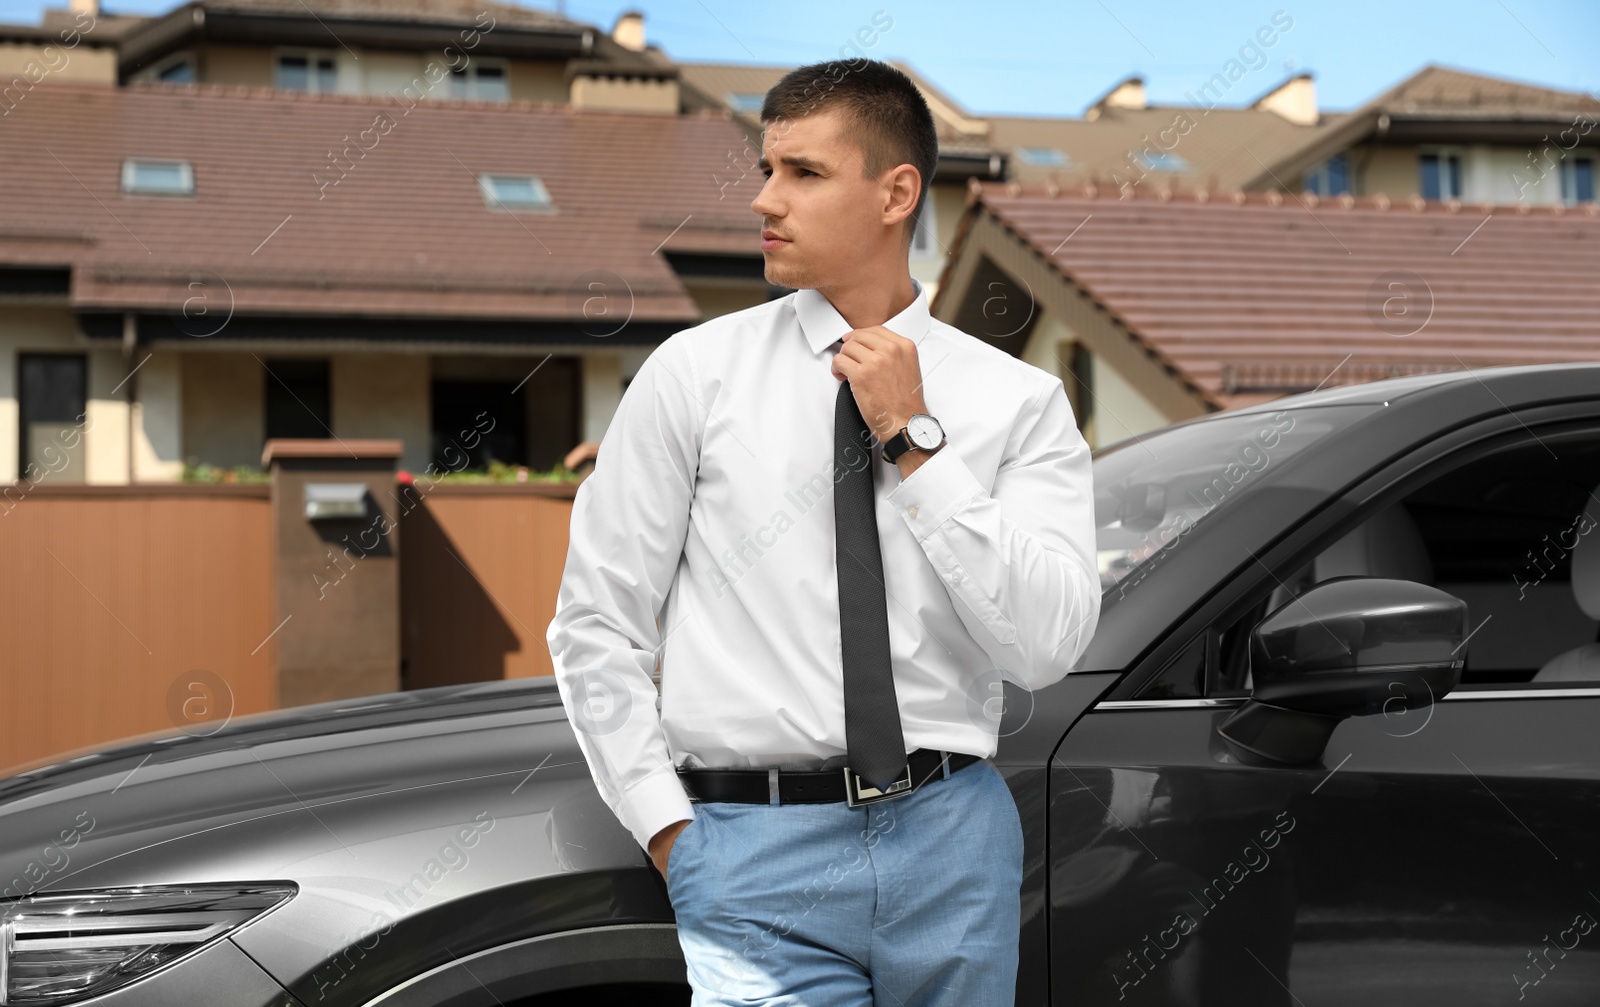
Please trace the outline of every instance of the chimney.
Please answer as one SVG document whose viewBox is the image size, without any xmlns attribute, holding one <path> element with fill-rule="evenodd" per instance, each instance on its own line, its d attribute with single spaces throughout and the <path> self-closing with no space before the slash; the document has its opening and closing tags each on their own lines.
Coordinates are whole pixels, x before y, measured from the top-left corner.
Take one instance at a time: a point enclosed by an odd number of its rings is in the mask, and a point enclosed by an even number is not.
<svg viewBox="0 0 1600 1007">
<path fill-rule="evenodd" d="M 1130 76 L 1117 84 L 1108 92 L 1094 103 L 1085 113 L 1084 118 L 1089 121 L 1096 121 L 1103 111 L 1109 108 L 1122 108 L 1140 110 L 1147 108 L 1146 94 L 1142 77 Z"/>
<path fill-rule="evenodd" d="M 611 33 L 613 40 L 624 48 L 641 53 L 646 48 L 644 13 L 636 9 L 628 9 L 619 15 Z M 88 3 L 96 0 L 87 0 Z"/>
<path fill-rule="evenodd" d="M 86 13 L 93 17 L 97 18 L 100 14 L 98 0 L 70 0 L 69 6 L 71 11 L 75 13 Z"/>
<path fill-rule="evenodd" d="M 1314 84 L 1311 73 L 1304 73 L 1291 78 L 1252 104 L 1251 109 L 1273 112 L 1290 122 L 1300 125 L 1315 125 L 1319 120 Z"/>
</svg>

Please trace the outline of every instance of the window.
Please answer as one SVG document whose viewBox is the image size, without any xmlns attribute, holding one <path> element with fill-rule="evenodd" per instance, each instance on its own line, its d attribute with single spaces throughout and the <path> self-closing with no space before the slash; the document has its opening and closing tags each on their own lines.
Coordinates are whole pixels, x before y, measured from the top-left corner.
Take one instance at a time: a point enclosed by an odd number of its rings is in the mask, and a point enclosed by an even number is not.
<svg viewBox="0 0 1600 1007">
<path fill-rule="evenodd" d="M 1462 197 L 1461 157 L 1457 153 L 1437 152 L 1420 154 L 1420 189 L 1423 199 L 1434 200 Z"/>
<path fill-rule="evenodd" d="M 1379 509 L 1296 570 L 1279 570 L 1244 615 L 1227 623 L 1212 643 L 1211 695 L 1244 694 L 1250 687 L 1249 632 L 1262 618 L 1319 583 L 1340 576 L 1379 576 L 1423 582 L 1462 599 L 1467 605 L 1469 634 L 1461 686 L 1514 684 L 1537 687 L 1579 684 L 1567 675 L 1590 680 L 1600 675 L 1600 623 L 1584 609 L 1593 610 L 1592 584 L 1573 582 L 1574 555 L 1599 545 L 1600 431 L 1586 425 L 1559 432 L 1515 433 L 1467 458 L 1444 463 L 1437 475 L 1404 497 Z"/>
<path fill-rule="evenodd" d="M 1168 153 L 1151 153 L 1147 151 L 1141 151 L 1137 156 L 1138 163 L 1148 171 L 1155 171 L 1179 173 L 1187 171 L 1189 167 L 1185 159 L 1177 155 Z"/>
<path fill-rule="evenodd" d="M 1054 148 L 1030 147 L 1019 147 L 1016 152 L 1018 159 L 1023 163 L 1031 166 L 1064 168 L 1070 165 L 1070 158 L 1061 150 Z"/>
<path fill-rule="evenodd" d="M 553 209 L 552 198 L 539 177 L 530 175 L 485 175 L 478 176 L 480 188 L 485 202 L 490 208 L 511 210 L 530 209 Z"/>
<path fill-rule="evenodd" d="M 480 58 L 460 68 L 451 70 L 450 91 L 452 97 L 473 100 L 505 102 L 509 97 L 507 70 L 504 61 L 493 61 Z"/>
<path fill-rule="evenodd" d="M 285 52 L 278 56 L 276 65 L 275 86 L 280 89 L 316 93 L 333 93 L 337 88 L 337 66 L 332 54 L 308 52 Z"/>
<path fill-rule="evenodd" d="M 186 161 L 165 161 L 133 159 L 123 161 L 122 188 L 125 193 L 172 195 L 192 195 L 194 191 L 193 167 Z"/>
<path fill-rule="evenodd" d="M 1264 471 L 1281 467 L 1285 460 L 1331 432 L 1373 410 L 1373 405 L 1355 404 L 1306 407 L 1283 411 L 1243 412 L 1178 424 L 1150 434 L 1123 439 L 1094 454 L 1093 468 L 1098 564 L 1102 590 L 1115 586 L 1164 549 L 1181 545 L 1177 540 L 1216 509 L 1239 497 Z"/>
<path fill-rule="evenodd" d="M 1595 163 L 1592 158 L 1582 157 L 1563 161 L 1561 165 L 1561 197 L 1563 202 L 1569 204 L 1595 201 Z"/>
<path fill-rule="evenodd" d="M 1349 193 L 1348 162 L 1346 155 L 1341 153 L 1332 157 L 1306 174 L 1304 182 L 1304 191 L 1321 196 L 1334 196 Z"/>
<path fill-rule="evenodd" d="M 431 412 L 430 462 L 446 471 L 485 470 L 493 463 L 512 465 L 528 464 L 528 391 L 519 380 L 434 380 L 431 390 Z"/>
<path fill-rule="evenodd" d="M 86 416 L 86 391 L 87 357 L 82 354 L 47 354 L 21 353 L 19 357 L 20 476 L 36 481 L 83 482 L 86 478 L 86 448 L 82 425 Z"/>
<path fill-rule="evenodd" d="M 193 83 L 196 79 L 195 67 L 193 57 L 186 53 L 169 59 L 164 66 L 160 66 L 154 73 L 155 79 L 162 82 L 175 83 Z"/>
<path fill-rule="evenodd" d="M 764 103 L 765 93 L 741 92 L 730 92 L 725 96 L 728 105 L 734 112 L 759 113 Z"/>
<path fill-rule="evenodd" d="M 330 367 L 328 359 L 287 358 L 265 359 L 265 438 L 328 438 L 332 436 L 331 427 Z"/>
<path fill-rule="evenodd" d="M 936 215 L 931 194 L 924 199 L 910 247 L 910 259 L 927 259 L 939 257 L 943 253 L 937 241 L 936 226 Z"/>
</svg>

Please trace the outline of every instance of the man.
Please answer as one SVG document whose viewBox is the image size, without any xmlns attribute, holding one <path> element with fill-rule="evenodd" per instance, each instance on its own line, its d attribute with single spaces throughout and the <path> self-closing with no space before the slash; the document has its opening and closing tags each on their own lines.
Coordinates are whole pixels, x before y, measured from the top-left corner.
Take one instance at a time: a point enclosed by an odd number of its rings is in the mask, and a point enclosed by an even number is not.
<svg viewBox="0 0 1600 1007">
<path fill-rule="evenodd" d="M 674 334 L 650 354 L 627 389 L 574 504 L 566 568 L 548 638 L 560 691 L 601 794 L 665 878 L 696 1004 L 962 1007 L 1013 1004 L 1020 920 L 1022 829 L 1011 791 L 989 757 L 996 752 L 1000 678 L 1034 690 L 1063 678 L 1086 647 L 1100 614 L 1089 455 L 1058 378 L 929 316 L 927 296 L 908 271 L 909 246 L 938 154 L 928 105 L 903 72 L 862 59 L 798 68 L 765 96 L 760 215 L 767 280 L 796 292 Z M 660 652 L 660 697 L 650 677 Z"/>
</svg>

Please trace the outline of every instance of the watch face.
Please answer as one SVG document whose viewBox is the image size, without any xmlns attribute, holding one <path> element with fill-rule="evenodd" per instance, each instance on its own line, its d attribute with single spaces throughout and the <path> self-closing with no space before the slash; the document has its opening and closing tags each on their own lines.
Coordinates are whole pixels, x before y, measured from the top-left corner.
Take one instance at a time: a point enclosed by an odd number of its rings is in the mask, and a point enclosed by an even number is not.
<svg viewBox="0 0 1600 1007">
<path fill-rule="evenodd" d="M 938 446 L 944 438 L 942 429 L 938 421 L 929 414 L 919 413 L 912 416 L 907 423 L 908 436 L 916 447 L 929 450 Z"/>
</svg>

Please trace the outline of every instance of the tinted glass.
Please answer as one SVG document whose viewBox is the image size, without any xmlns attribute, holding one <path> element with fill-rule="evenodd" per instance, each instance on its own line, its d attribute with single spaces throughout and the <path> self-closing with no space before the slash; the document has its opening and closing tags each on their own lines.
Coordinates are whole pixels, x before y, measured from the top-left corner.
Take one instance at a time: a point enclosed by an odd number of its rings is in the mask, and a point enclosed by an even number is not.
<svg viewBox="0 0 1600 1007">
<path fill-rule="evenodd" d="M 1102 590 L 1114 585 L 1219 508 L 1239 498 L 1272 469 L 1309 446 L 1378 407 L 1365 403 L 1301 408 L 1283 411 L 1231 414 L 1169 428 L 1108 446 L 1094 457 L 1093 470 L 1099 568 Z"/>
<path fill-rule="evenodd" d="M 284 89 L 302 91 L 309 91 L 309 71 L 307 58 L 302 57 L 280 57 L 277 66 L 277 87 Z"/>
</svg>

